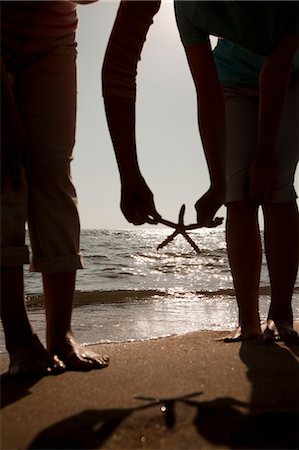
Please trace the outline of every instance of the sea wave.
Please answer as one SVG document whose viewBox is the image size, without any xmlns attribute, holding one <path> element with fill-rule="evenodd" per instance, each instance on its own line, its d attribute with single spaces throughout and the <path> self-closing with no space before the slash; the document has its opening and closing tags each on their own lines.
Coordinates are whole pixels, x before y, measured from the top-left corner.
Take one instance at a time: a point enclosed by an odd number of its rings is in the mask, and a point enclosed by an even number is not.
<svg viewBox="0 0 299 450">
<path fill-rule="evenodd" d="M 96 303 L 105 304 L 119 303 L 136 302 L 141 302 L 144 300 L 154 300 L 166 298 L 168 299 L 173 298 L 177 299 L 182 298 L 186 299 L 188 297 L 193 299 L 197 297 L 200 299 L 207 298 L 213 298 L 218 299 L 235 296 L 235 291 L 231 288 L 224 288 L 226 289 L 210 290 L 196 290 L 192 291 L 169 289 L 155 289 L 139 290 L 135 289 L 111 290 L 76 291 L 74 297 L 74 306 L 79 307 L 85 305 Z M 28 307 L 43 307 L 43 294 L 27 294 L 26 299 L 26 303 Z M 271 291 L 270 286 L 262 286 L 259 290 L 259 296 L 269 296 Z M 294 288 L 294 294 L 299 294 L 299 286 Z"/>
</svg>

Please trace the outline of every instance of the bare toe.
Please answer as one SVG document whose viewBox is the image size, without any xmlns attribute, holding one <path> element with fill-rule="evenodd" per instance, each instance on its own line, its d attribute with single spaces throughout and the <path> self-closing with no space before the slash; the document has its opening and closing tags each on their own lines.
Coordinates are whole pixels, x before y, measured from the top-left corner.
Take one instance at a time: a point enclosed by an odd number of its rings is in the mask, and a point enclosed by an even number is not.
<svg viewBox="0 0 299 450">
<path fill-rule="evenodd" d="M 64 356 L 60 356 L 62 359 L 67 369 L 67 370 L 80 371 L 89 371 L 95 369 L 101 369 L 107 367 L 109 363 L 109 358 L 105 356 L 102 357 L 95 353 L 87 351 L 83 347 L 80 349 L 76 349 Z"/>
<path fill-rule="evenodd" d="M 263 332 L 262 337 L 264 343 L 267 344 L 271 344 L 275 342 L 275 332 L 274 330 L 269 328 L 270 327 L 266 327 Z"/>
<path fill-rule="evenodd" d="M 252 340 L 250 341 L 256 340 L 260 340 L 260 336 L 261 337 L 259 332 L 247 332 L 245 333 L 240 326 L 233 331 L 221 339 L 223 342 L 227 343 L 231 343 Z"/>
<path fill-rule="evenodd" d="M 239 342 L 242 341 L 242 332 L 241 327 L 237 327 L 236 329 L 221 339 L 222 340 L 227 343 Z"/>
<path fill-rule="evenodd" d="M 106 356 L 101 356 L 89 349 L 81 345 L 75 341 L 73 337 L 66 340 L 59 348 L 56 347 L 53 353 L 57 354 L 60 360 L 62 360 L 65 365 L 67 370 L 76 371 L 89 371 L 95 369 L 101 369 L 107 367 L 109 363 L 109 358 Z"/>
<path fill-rule="evenodd" d="M 66 367 L 62 360 L 59 359 L 57 355 L 53 355 L 55 356 L 52 356 L 51 364 L 50 368 L 51 368 L 50 374 L 52 375 L 56 375 L 61 373 L 65 371 L 66 369 Z"/>
</svg>

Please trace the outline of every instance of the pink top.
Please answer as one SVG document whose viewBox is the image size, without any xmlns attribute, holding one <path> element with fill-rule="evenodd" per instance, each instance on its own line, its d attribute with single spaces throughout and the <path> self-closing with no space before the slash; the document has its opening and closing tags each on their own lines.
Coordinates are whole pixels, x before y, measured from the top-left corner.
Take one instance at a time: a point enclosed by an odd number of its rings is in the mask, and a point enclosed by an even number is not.
<svg viewBox="0 0 299 450">
<path fill-rule="evenodd" d="M 60 1 L 17 1 L 19 2 L 9 1 L 1 2 L 1 10 L 2 20 L 1 22 L 2 32 L 6 32 L 18 34 L 22 34 L 27 37 L 52 38 L 60 37 L 75 31 L 77 26 L 78 21 L 76 11 L 77 4 L 86 4 L 95 2 L 98 0 L 80 0 L 76 1 L 66 0 Z"/>
</svg>

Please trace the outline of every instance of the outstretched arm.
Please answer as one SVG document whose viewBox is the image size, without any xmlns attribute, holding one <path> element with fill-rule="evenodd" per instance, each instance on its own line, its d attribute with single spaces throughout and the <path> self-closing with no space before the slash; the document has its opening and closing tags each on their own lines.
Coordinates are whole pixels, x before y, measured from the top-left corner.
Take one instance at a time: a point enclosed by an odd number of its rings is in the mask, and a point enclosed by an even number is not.
<svg viewBox="0 0 299 450">
<path fill-rule="evenodd" d="M 186 48 L 186 54 L 195 85 L 197 94 L 198 112 L 198 120 L 200 133 L 210 176 L 211 186 L 207 193 L 196 203 L 197 216 L 199 224 L 206 226 L 213 226 L 218 225 L 223 221 L 218 219 L 213 220 L 215 214 L 220 207 L 224 203 L 225 195 L 225 144 L 226 138 L 224 101 L 211 48 L 208 41 Z"/>
<path fill-rule="evenodd" d="M 151 220 L 156 221 L 159 215 L 156 211 L 152 194 L 141 174 L 138 162 L 135 132 L 135 107 L 137 66 L 148 30 L 153 21 L 153 17 L 160 7 L 160 1 L 138 1 L 122 0 L 116 18 L 107 47 L 102 70 L 102 84 L 106 115 L 120 175 L 122 189 L 121 198 L 121 209 L 127 220 L 137 225 Z"/>
<path fill-rule="evenodd" d="M 286 94 L 288 87 L 292 62 L 299 43 L 298 35 L 285 35 L 276 46 L 266 60 L 260 76 L 259 85 L 260 94 L 259 115 L 258 139 L 255 157 L 250 170 L 250 200 L 253 202 L 267 202 L 269 198 L 271 187 L 275 173 L 275 154 L 276 142 L 285 99 Z"/>
</svg>

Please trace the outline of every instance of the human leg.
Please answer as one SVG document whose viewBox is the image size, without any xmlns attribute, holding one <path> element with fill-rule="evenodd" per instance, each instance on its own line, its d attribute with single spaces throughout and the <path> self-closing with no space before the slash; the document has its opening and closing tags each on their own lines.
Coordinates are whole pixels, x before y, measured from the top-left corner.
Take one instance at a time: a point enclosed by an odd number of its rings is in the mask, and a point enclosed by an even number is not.
<svg viewBox="0 0 299 450">
<path fill-rule="evenodd" d="M 258 93 L 255 89 L 235 87 L 224 88 L 227 139 L 226 162 L 227 191 L 226 196 L 227 213 L 226 230 L 227 249 L 239 312 L 239 327 L 226 337 L 226 341 L 234 341 L 251 338 L 260 334 L 260 327 L 258 307 L 258 296 L 262 254 L 258 218 L 258 206 L 248 204 L 248 170 L 256 147 L 257 131 L 258 99 Z"/>
<path fill-rule="evenodd" d="M 298 335 L 293 328 L 292 297 L 298 269 L 299 249 L 299 221 L 298 208 L 295 200 L 286 203 L 268 204 L 264 206 L 265 230 L 265 249 L 269 272 L 271 287 L 271 302 L 268 319 L 273 321 L 277 329 L 282 340 L 286 341 L 295 339 Z"/>
<path fill-rule="evenodd" d="M 23 265 L 28 263 L 28 250 L 25 244 L 25 224 L 27 213 L 27 187 L 23 168 L 21 163 L 24 144 L 24 138 L 9 76 L 6 70 L 5 63 L 1 60 L 1 180 L 1 318 L 5 335 L 6 347 L 10 358 L 9 373 L 15 377 L 37 377 L 63 370 L 63 365 L 50 356 L 34 333 L 28 318 L 24 294 Z"/>
<path fill-rule="evenodd" d="M 37 336 L 34 332 L 29 321 L 24 297 L 23 274 L 23 267 L 1 268 L 1 318 L 5 335 L 6 347 L 10 357 L 9 371 L 10 375 L 18 379 L 38 378 L 46 375 L 62 373 L 65 369 L 64 363 L 55 356 L 52 356 L 44 347 Z"/>
<path fill-rule="evenodd" d="M 268 327 L 264 332 L 273 337 L 273 327 L 277 330 L 281 338 L 286 341 L 293 341 L 298 339 L 297 334 L 293 329 L 292 297 L 298 269 L 299 249 L 299 219 L 294 186 L 294 177 L 299 155 L 299 132 L 298 128 L 299 116 L 299 74 L 293 74 L 290 79 L 289 87 L 286 97 L 278 135 L 276 149 L 276 176 L 272 190 L 271 203 L 265 204 L 263 208 L 265 225 L 265 249 L 269 272 L 271 288 L 271 303 L 268 318 Z"/>
<path fill-rule="evenodd" d="M 57 355 L 65 364 L 68 370 L 89 370 L 106 367 L 108 364 L 108 357 L 102 357 L 82 346 L 76 341 L 73 335 L 71 327 L 71 321 L 73 298 L 75 283 L 75 272 L 67 272 L 63 273 L 43 273 L 44 292 L 47 321 L 47 347 L 50 353 Z"/>
<path fill-rule="evenodd" d="M 75 130 L 76 92 L 76 74 L 75 59 L 76 55 L 74 42 L 70 39 L 68 43 L 61 43 L 43 57 L 39 58 L 31 67 L 25 67 L 22 73 L 22 84 L 18 85 L 27 128 L 29 132 L 30 142 L 27 153 L 27 174 L 29 191 L 28 221 L 33 254 L 31 270 L 41 272 L 43 276 L 47 330 L 47 347 L 50 353 L 58 353 L 69 370 L 88 370 L 107 366 L 107 360 L 89 351 L 76 342 L 71 330 L 71 320 L 76 270 L 82 268 L 79 246 L 80 227 L 76 201 L 76 193 L 71 179 L 70 168 Z M 34 85 L 35 97 L 27 94 Z"/>
<path fill-rule="evenodd" d="M 259 286 L 262 255 L 262 249 L 257 214 L 257 207 L 243 202 L 234 202 L 227 205 L 227 217 L 226 230 L 227 248 L 239 312 L 239 327 L 225 339 L 228 341 L 233 341 L 247 339 L 254 337 L 260 334 L 260 324 L 258 304 Z"/>
</svg>

